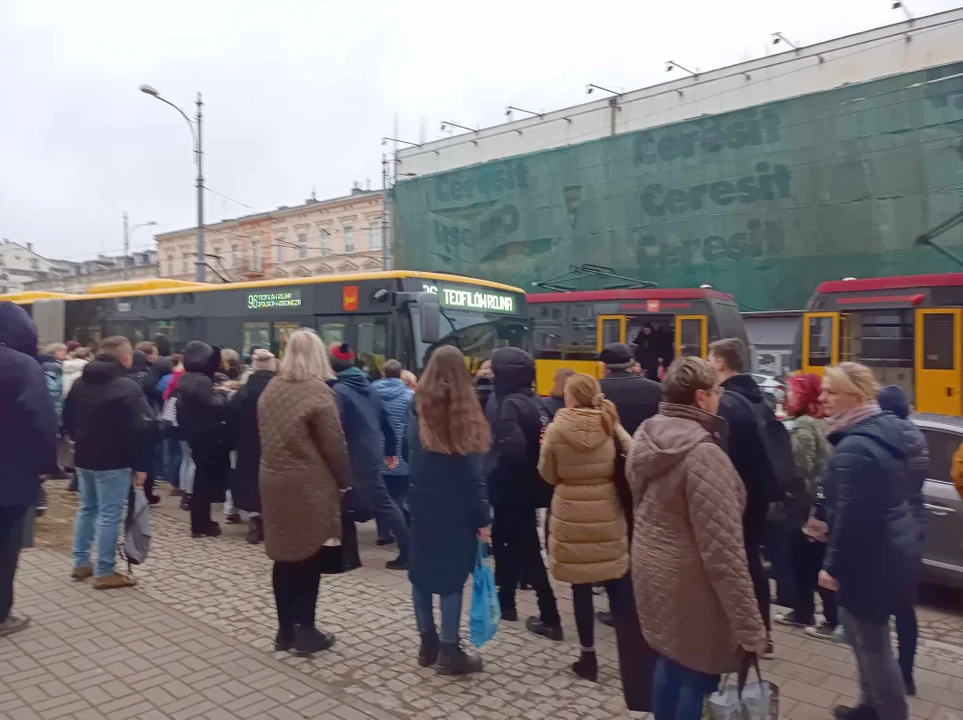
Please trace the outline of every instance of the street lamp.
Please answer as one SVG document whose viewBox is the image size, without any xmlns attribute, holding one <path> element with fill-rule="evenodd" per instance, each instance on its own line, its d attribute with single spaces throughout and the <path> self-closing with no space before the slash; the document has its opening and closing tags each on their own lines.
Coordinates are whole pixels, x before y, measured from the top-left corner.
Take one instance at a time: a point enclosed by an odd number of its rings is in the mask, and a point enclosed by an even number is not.
<svg viewBox="0 0 963 720">
<path fill-rule="evenodd" d="M 174 108 L 187 122 L 192 134 L 194 152 L 197 169 L 196 185 L 197 199 L 197 230 L 195 276 L 197 282 L 205 282 L 205 275 L 206 267 L 204 241 L 203 185 L 202 162 L 202 97 L 200 92 L 197 93 L 196 102 L 196 115 L 193 120 L 179 107 L 161 96 L 158 90 L 149 85 L 140 85 L 140 91 Z"/>
</svg>

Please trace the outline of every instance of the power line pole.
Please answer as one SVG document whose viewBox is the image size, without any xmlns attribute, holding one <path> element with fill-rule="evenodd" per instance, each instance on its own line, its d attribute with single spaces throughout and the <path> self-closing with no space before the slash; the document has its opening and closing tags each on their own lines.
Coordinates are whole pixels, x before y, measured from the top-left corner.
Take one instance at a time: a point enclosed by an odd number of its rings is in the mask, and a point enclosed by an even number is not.
<svg viewBox="0 0 963 720">
<path fill-rule="evenodd" d="M 203 209 L 204 195 L 202 164 L 202 96 L 198 91 L 196 102 L 196 131 L 197 197 L 197 219 L 196 278 L 197 282 L 206 282 L 206 262 L 204 236 L 204 213 Z"/>
<path fill-rule="evenodd" d="M 128 279 L 128 273 L 129 241 L 130 237 L 128 212 L 124 211 L 123 214 L 123 275 L 124 279 Z"/>
<path fill-rule="evenodd" d="M 388 252 L 388 185 L 389 181 L 388 162 L 387 155 L 383 152 L 382 167 L 382 185 L 383 189 L 382 206 L 382 269 L 387 272 L 389 263 Z"/>
</svg>

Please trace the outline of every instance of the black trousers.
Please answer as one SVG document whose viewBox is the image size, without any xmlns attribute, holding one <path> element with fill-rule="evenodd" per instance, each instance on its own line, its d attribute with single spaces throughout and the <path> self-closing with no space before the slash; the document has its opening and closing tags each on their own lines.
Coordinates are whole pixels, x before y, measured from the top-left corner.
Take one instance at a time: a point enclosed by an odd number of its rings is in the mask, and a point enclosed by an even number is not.
<svg viewBox="0 0 963 720">
<path fill-rule="evenodd" d="M 541 621 L 549 626 L 558 626 L 561 622 L 555 597 L 549 581 L 542 557 L 537 528 L 536 514 L 531 506 L 495 505 L 492 531 L 492 541 L 494 550 L 496 583 L 499 587 L 499 599 L 502 611 L 515 610 L 515 591 L 523 576 L 536 592 Z"/>
<path fill-rule="evenodd" d="M 633 587 L 630 574 L 602 583 L 607 593 L 614 622 L 619 660 L 619 667 L 626 707 L 630 711 L 651 711 L 651 694 L 654 664 L 657 655 L 644 639 L 639 621 L 634 598 Z M 594 613 L 592 584 L 574 584 L 572 588 L 574 614 L 580 642 L 583 648 L 594 648 Z"/>
<path fill-rule="evenodd" d="M 284 562 L 276 561 L 273 566 L 272 579 L 278 618 L 279 634 L 283 639 L 293 639 L 295 626 L 315 627 L 316 606 L 322 569 L 322 548 L 314 555 L 304 560 L 295 562 Z"/>
<path fill-rule="evenodd" d="M 14 580 L 23 541 L 26 506 L 0 506 L 0 622 L 6 621 L 12 608 L 14 599 Z"/>
<path fill-rule="evenodd" d="M 195 481 L 194 492 L 191 497 L 190 506 L 190 521 L 192 533 L 202 533 L 206 532 L 213 526 L 214 522 L 211 517 L 211 504 L 210 496 L 205 485 L 199 484 Z M 197 468 L 196 472 L 200 472 L 200 468 Z"/>
<path fill-rule="evenodd" d="M 760 544 L 754 543 L 746 546 L 748 566 L 749 573 L 753 583 L 754 590 L 759 608 L 767 633 L 771 630 L 770 610 L 771 596 L 768 577 L 763 567 Z"/>
<path fill-rule="evenodd" d="M 835 592 L 818 587 L 818 573 L 822 567 L 827 547 L 826 543 L 810 541 L 801 531 L 797 531 L 793 539 L 792 556 L 795 575 L 796 598 L 793 610 L 794 617 L 801 622 L 815 624 L 815 593 L 818 592 L 822 601 L 824 614 L 827 623 L 834 627 L 839 623 Z"/>
</svg>

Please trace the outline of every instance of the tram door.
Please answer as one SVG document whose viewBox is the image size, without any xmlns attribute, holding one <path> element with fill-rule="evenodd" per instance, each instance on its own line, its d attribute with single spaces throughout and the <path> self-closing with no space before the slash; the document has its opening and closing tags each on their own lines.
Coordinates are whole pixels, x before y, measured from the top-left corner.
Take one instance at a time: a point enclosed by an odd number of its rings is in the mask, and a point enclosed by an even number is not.
<svg viewBox="0 0 963 720">
<path fill-rule="evenodd" d="M 803 373 L 822 375 L 825 367 L 838 363 L 839 353 L 839 314 L 832 312 L 822 313 L 804 313 L 803 318 L 802 347 L 802 357 L 801 368 Z"/>
<path fill-rule="evenodd" d="M 596 351 L 600 354 L 605 346 L 612 343 L 626 343 L 627 321 L 627 316 L 623 315 L 599 315 L 597 319 L 597 328 Z M 599 379 L 604 376 L 604 366 L 600 363 L 596 363 L 596 378 Z"/>
<path fill-rule="evenodd" d="M 960 390 L 963 378 L 963 345 L 961 341 L 961 321 L 963 317 L 963 308 L 949 309 L 921 309 L 916 311 L 916 341 L 915 364 L 916 406 L 917 411 L 951 415 L 963 415 L 963 395 Z"/>
<path fill-rule="evenodd" d="M 708 324 L 706 315 L 678 315 L 675 319 L 675 357 L 691 356 L 706 357 L 708 350 Z"/>
</svg>

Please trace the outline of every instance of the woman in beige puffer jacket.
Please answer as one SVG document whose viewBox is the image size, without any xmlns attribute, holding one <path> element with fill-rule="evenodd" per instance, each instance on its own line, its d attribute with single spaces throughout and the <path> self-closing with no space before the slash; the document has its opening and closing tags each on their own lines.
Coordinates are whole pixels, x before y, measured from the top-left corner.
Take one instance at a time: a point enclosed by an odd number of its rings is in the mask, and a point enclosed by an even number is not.
<svg viewBox="0 0 963 720">
<path fill-rule="evenodd" d="M 594 615 L 592 588 L 594 584 L 604 584 L 615 622 L 625 700 L 629 711 L 648 711 L 651 680 L 651 653 L 643 640 L 636 613 L 629 570 L 629 528 L 616 485 L 616 452 L 627 453 L 632 440 L 619 423 L 618 413 L 614 405 L 603 397 L 597 381 L 587 374 L 576 374 L 568 379 L 564 388 L 565 407 L 557 412 L 545 435 L 539 465 L 542 478 L 555 487 L 551 508 L 548 546 L 550 571 L 557 580 L 572 584 L 573 606 L 582 652 L 572 671 L 581 677 L 597 682 L 597 660 L 594 648 Z"/>
</svg>

